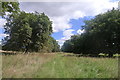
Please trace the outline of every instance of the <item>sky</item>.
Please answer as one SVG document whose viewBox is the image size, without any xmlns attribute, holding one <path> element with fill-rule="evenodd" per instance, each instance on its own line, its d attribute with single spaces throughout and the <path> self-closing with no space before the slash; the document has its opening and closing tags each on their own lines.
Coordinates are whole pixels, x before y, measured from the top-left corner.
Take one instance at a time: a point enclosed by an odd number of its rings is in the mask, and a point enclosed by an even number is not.
<svg viewBox="0 0 120 80">
<path fill-rule="evenodd" d="M 55 38 L 58 42 L 61 47 L 65 41 L 66 40 L 70 39 L 71 36 L 76 34 L 80 34 L 84 32 L 84 30 L 82 30 L 81 26 L 83 26 L 85 20 L 89 20 L 93 18 L 97 15 L 101 13 L 103 13 L 107 11 L 107 10 L 111 10 L 113 7 L 116 8 L 118 7 L 118 1 L 120 0 L 79 0 L 79 2 L 20 2 L 20 9 L 21 11 L 30 12 L 34 12 L 36 11 L 41 13 L 44 12 L 50 19 L 53 23 L 52 24 L 53 30 L 53 34 L 51 36 Z M 0 17 L 0 39 L 1 39 L 5 36 L 7 35 L 2 33 L 5 31 L 3 30 L 3 26 L 6 22 L 5 20 Z"/>
</svg>

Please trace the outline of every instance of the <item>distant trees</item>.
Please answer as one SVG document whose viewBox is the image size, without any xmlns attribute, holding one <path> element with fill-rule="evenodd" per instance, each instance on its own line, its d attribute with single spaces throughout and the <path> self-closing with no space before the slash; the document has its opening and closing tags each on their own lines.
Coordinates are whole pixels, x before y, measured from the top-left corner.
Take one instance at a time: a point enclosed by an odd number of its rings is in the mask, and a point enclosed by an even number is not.
<svg viewBox="0 0 120 80">
<path fill-rule="evenodd" d="M 105 12 L 107 13 L 97 15 L 95 18 L 88 21 L 85 21 L 85 26 L 84 24 L 83 29 L 86 31 L 83 34 L 79 35 L 75 35 L 71 37 L 71 39 L 66 41 L 62 47 L 62 51 L 69 52 L 79 53 L 88 54 L 93 54 L 95 55 L 101 53 L 108 53 L 110 57 L 111 56 L 116 53 L 120 53 L 120 11 L 113 8 L 111 11 Z"/>
<path fill-rule="evenodd" d="M 41 14 L 37 12 L 33 13 L 26 13 L 22 11 L 19 11 L 18 3 L 3 3 L 3 6 L 2 4 L 4 11 L 3 9 L 3 13 L 8 12 L 6 11 L 11 12 L 13 13 L 7 15 L 7 17 L 4 17 L 7 21 L 6 25 L 4 27 L 6 35 L 7 34 L 9 34 L 9 36 L 5 37 L 3 41 L 3 45 L 2 49 L 5 50 L 23 51 L 28 52 L 28 51 L 45 52 L 55 52 L 59 51 L 59 46 L 56 40 L 50 36 L 52 33 L 52 22 L 48 17 L 48 16 L 43 13 L 41 13 Z M 3 7 L 6 6 L 8 7 Z M 9 6 L 10 4 L 10 8 Z M 4 15 L 6 15 L 5 13 Z"/>
<path fill-rule="evenodd" d="M 48 47 L 50 51 L 55 52 L 60 52 L 60 46 L 59 46 L 57 41 L 52 37 L 50 35 L 48 42 L 48 46 L 50 47 Z"/>
</svg>

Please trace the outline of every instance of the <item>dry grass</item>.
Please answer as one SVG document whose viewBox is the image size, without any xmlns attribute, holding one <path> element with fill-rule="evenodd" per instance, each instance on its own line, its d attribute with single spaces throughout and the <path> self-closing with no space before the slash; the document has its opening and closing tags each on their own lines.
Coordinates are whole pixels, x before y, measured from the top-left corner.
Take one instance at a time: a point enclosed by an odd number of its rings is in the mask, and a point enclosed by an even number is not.
<svg viewBox="0 0 120 80">
<path fill-rule="evenodd" d="M 0 80 L 2 77 L 2 55 L 0 53 Z"/>
<path fill-rule="evenodd" d="M 26 77 L 33 77 L 31 76 L 33 72 L 34 75 L 34 71 L 35 73 L 37 69 L 38 71 L 38 67 L 39 69 L 42 65 L 43 64 L 50 60 L 54 58 L 54 54 L 45 54 L 41 53 L 43 54 L 35 53 L 33 54 L 20 54 L 16 55 L 4 56 L 2 58 L 2 64 L 3 62 L 2 69 L 2 73 L 3 77 L 11 78 L 12 77 L 16 77 L 14 76 L 18 77 L 22 77 L 26 75 L 28 76 Z"/>
<path fill-rule="evenodd" d="M 2 58 L 3 62 L 2 69 L 3 77 L 6 78 L 117 78 L 118 74 L 118 59 L 116 58 L 100 58 L 82 57 L 69 56 L 65 56 L 63 55 L 68 55 L 68 52 L 67 54 L 59 53 L 61 54 L 55 53 L 33 53 L 31 54 L 24 54 L 12 55 L 4 56 L 4 54 Z"/>
</svg>

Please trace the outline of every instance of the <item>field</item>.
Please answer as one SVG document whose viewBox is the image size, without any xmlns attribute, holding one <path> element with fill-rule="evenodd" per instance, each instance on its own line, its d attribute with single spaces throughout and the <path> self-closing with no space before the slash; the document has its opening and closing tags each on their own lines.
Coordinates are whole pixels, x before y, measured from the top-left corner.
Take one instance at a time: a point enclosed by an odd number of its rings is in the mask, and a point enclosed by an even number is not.
<svg viewBox="0 0 120 80">
<path fill-rule="evenodd" d="M 4 54 L 2 57 L 2 77 L 5 78 L 117 78 L 118 76 L 118 58 L 102 58 L 88 57 L 84 57 L 66 56 L 70 53 L 43 53 L 33 53 L 31 54 L 27 54 L 9 55 L 5 56 Z"/>
</svg>

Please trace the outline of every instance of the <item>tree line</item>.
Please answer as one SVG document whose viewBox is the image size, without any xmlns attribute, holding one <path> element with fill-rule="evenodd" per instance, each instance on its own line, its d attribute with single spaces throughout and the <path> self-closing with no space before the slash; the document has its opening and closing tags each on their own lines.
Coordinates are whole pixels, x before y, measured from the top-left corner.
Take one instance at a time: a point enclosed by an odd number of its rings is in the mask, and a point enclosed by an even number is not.
<svg viewBox="0 0 120 80">
<path fill-rule="evenodd" d="M 83 33 L 80 35 L 75 35 L 71 37 L 72 38 L 68 40 L 64 42 L 64 43 L 61 50 L 65 52 L 70 52 L 80 54 L 85 54 L 96 55 L 96 56 L 100 53 L 110 54 L 109 55 L 110 57 L 114 55 L 112 54 L 120 53 L 120 10 L 116 9 L 113 8 L 113 9 L 102 14 L 97 15 L 94 19 L 88 20 L 85 21 L 85 25 L 81 27 L 83 28 L 81 29 L 84 29 L 84 33 Z"/>
<path fill-rule="evenodd" d="M 27 13 L 23 11 L 20 11 L 19 7 L 19 3 L 15 2 L 2 2 L 2 17 L 6 19 L 7 21 L 6 25 L 4 25 L 5 33 L 10 35 L 6 37 L 3 40 L 3 44 L 2 49 L 5 50 L 22 51 L 29 52 L 27 51 L 44 52 L 55 52 L 60 51 L 59 46 L 57 42 L 51 35 L 53 31 L 52 30 L 52 21 L 50 21 L 49 17 L 44 13 L 40 13 L 36 12 L 32 13 Z M 9 12 L 9 14 L 6 14 L 6 12 Z"/>
</svg>

